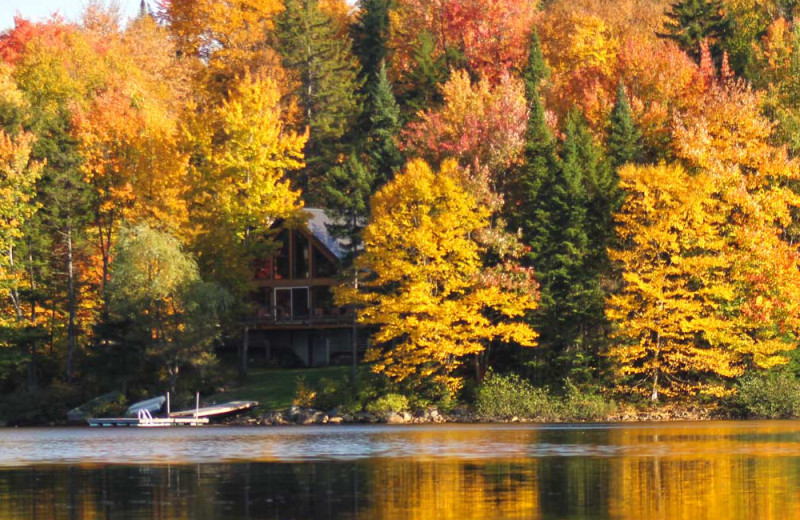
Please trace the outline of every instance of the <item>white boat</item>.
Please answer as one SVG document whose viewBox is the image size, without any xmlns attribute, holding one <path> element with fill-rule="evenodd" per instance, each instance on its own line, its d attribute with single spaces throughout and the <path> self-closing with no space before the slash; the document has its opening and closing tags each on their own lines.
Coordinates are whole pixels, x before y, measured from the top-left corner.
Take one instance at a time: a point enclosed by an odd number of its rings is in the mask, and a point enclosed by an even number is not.
<svg viewBox="0 0 800 520">
<path fill-rule="evenodd" d="M 166 396 L 159 396 L 154 398 L 138 402 L 131 405 L 127 410 L 125 414 L 126 417 L 136 417 L 140 410 L 146 410 L 152 414 L 159 412 L 166 402 Z"/>
</svg>

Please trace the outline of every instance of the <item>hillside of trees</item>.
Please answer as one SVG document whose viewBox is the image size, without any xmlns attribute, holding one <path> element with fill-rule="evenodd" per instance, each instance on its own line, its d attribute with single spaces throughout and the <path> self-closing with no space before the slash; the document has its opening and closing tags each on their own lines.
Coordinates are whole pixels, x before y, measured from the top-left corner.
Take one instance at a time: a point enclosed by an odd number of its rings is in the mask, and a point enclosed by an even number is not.
<svg viewBox="0 0 800 520">
<path fill-rule="evenodd" d="M 222 367 L 214 349 L 238 341 L 255 260 L 278 250 L 272 224 L 298 218 L 303 207 L 327 208 L 353 244 L 335 301 L 357 308 L 359 322 L 373 332 L 366 365 L 385 391 L 446 401 L 471 401 L 486 381 L 499 377 L 555 393 L 585 392 L 626 403 L 724 403 L 757 384 L 798 395 L 793 414 L 800 414 L 800 360 L 795 352 L 800 326 L 800 29 L 793 23 L 800 6 L 795 0 L 546 0 L 358 0 L 159 0 L 128 21 L 101 4 L 91 4 L 79 19 L 18 20 L 0 36 L 0 418 L 20 424 L 61 419 L 63 406 L 115 389 L 135 398 L 168 389 L 176 392 L 214 389 Z"/>
</svg>

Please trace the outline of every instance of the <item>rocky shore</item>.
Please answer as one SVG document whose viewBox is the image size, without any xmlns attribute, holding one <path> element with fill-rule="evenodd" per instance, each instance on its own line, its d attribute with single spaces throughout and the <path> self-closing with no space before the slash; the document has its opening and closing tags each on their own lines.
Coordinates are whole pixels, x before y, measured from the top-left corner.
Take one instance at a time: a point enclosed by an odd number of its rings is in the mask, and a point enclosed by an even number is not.
<svg viewBox="0 0 800 520">
<path fill-rule="evenodd" d="M 429 424 L 452 423 L 538 423 L 553 422 L 515 416 L 508 418 L 493 418 L 481 417 L 465 408 L 458 408 L 449 413 L 443 413 L 435 408 L 430 408 L 414 413 L 407 412 L 371 413 L 367 412 L 347 413 L 339 413 L 335 410 L 327 412 L 304 407 L 292 406 L 286 411 L 273 411 L 258 415 L 238 416 L 225 421 L 227 425 L 277 426 L 300 425 L 381 424 Z M 718 410 L 696 406 L 690 406 L 685 408 L 665 407 L 647 410 L 623 409 L 596 422 L 653 422 L 676 421 L 698 421 L 730 418 L 719 414 Z M 565 422 L 581 422 L 579 421 L 561 421 Z"/>
</svg>

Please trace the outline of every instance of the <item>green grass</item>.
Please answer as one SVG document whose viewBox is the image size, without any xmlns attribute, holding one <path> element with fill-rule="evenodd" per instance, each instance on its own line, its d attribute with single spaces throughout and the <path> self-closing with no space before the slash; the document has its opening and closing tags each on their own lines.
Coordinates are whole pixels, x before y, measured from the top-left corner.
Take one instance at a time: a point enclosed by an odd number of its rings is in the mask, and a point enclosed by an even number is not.
<svg viewBox="0 0 800 520">
<path fill-rule="evenodd" d="M 347 366 L 339 366 L 309 369 L 251 369 L 246 379 L 238 386 L 223 393 L 213 395 L 204 401 L 217 403 L 236 400 L 257 400 L 260 404 L 259 408 L 263 411 L 284 410 L 290 406 L 295 393 L 297 377 L 304 377 L 307 385 L 315 386 L 322 378 L 338 380 L 343 378 L 350 373 L 351 367 Z"/>
</svg>

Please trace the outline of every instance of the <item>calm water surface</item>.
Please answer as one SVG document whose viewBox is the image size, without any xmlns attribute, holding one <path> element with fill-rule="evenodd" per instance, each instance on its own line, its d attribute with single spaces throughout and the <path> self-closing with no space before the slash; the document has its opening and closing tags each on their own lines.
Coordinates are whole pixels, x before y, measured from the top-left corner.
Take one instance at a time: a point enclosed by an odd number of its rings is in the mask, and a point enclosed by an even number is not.
<svg viewBox="0 0 800 520">
<path fill-rule="evenodd" d="M 268 428 L 72 429 L 0 429 L 0 518 L 69 519 L 220 518 L 227 519 L 354 518 L 373 519 L 416 518 L 445 519 L 497 518 L 568 519 L 800 519 L 800 421 L 778 422 L 717 422 L 619 425 L 445 425 L 416 427 L 364 426 Z"/>
</svg>

